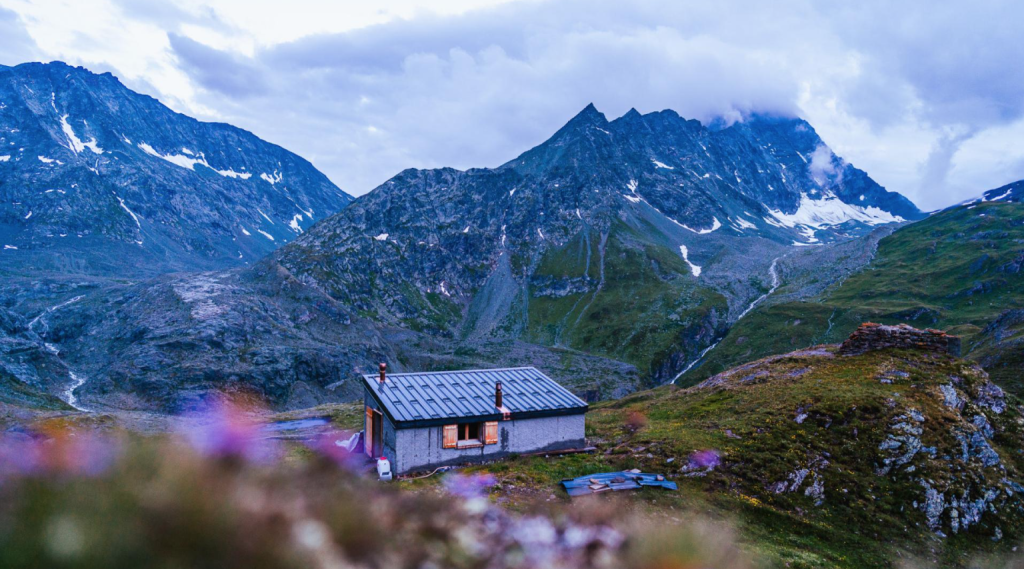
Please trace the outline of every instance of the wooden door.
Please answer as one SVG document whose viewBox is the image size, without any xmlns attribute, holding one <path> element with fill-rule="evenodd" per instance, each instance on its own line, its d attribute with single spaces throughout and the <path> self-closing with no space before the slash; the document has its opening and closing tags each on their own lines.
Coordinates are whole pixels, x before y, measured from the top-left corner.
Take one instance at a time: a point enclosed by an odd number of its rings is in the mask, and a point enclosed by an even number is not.
<svg viewBox="0 0 1024 569">
<path fill-rule="evenodd" d="M 382 415 L 378 412 L 374 412 L 372 418 L 372 426 L 374 435 L 372 443 L 373 457 L 382 457 L 383 447 Z"/>
<path fill-rule="evenodd" d="M 374 410 L 367 406 L 365 410 L 366 419 L 365 417 L 364 438 L 364 453 L 368 456 L 373 456 L 373 442 L 375 438 L 373 426 L 373 418 Z"/>
</svg>

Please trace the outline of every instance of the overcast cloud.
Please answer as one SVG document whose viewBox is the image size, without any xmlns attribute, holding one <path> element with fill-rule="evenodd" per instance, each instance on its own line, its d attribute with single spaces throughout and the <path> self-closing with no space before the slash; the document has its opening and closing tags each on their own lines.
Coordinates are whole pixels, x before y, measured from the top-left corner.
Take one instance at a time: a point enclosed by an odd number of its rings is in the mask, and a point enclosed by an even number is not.
<svg viewBox="0 0 1024 569">
<path fill-rule="evenodd" d="M 1024 8 L 1010 2 L 745 2 L 570 0 L 452 0 L 432 3 L 403 0 L 362 3 L 292 0 L 287 3 L 228 0 L 167 4 L 134 0 L 0 1 L 0 63 L 58 59 L 118 75 L 128 86 L 159 98 L 174 109 L 204 119 L 230 122 L 306 157 L 346 191 L 361 195 L 404 168 L 497 166 L 545 139 L 590 101 L 613 119 L 635 106 L 641 113 L 670 108 L 691 119 L 736 121 L 753 112 L 795 115 L 807 119 L 835 152 L 927 210 L 942 207 L 1024 176 L 1024 52 L 1018 33 Z"/>
</svg>

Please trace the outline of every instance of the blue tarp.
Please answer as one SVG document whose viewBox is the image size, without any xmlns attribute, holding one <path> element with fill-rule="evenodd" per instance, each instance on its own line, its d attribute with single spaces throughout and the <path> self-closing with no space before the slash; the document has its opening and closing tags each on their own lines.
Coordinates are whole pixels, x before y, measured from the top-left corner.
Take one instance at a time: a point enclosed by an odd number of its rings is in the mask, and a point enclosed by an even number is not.
<svg viewBox="0 0 1024 569">
<path fill-rule="evenodd" d="M 608 491 L 632 490 L 641 488 L 643 486 L 657 486 L 672 490 L 678 490 L 675 482 L 667 481 L 663 475 L 648 473 L 643 473 L 637 470 L 593 474 L 573 479 L 562 480 L 562 484 L 571 497 Z"/>
</svg>

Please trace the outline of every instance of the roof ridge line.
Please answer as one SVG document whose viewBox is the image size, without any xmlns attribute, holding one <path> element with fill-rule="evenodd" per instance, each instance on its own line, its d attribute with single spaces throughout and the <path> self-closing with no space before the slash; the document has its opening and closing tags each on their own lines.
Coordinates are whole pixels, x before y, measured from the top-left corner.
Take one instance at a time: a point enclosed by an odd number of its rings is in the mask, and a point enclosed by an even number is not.
<svg viewBox="0 0 1024 569">
<path fill-rule="evenodd" d="M 406 372 L 386 373 L 386 378 L 391 378 L 397 376 L 409 376 L 439 374 L 456 374 L 477 373 L 520 370 L 533 370 L 543 374 L 541 371 L 534 366 L 519 366 L 517 367 L 488 368 L 461 370 L 444 370 L 432 371 Z M 362 376 L 366 378 L 379 376 L 375 373 L 363 373 Z"/>
</svg>

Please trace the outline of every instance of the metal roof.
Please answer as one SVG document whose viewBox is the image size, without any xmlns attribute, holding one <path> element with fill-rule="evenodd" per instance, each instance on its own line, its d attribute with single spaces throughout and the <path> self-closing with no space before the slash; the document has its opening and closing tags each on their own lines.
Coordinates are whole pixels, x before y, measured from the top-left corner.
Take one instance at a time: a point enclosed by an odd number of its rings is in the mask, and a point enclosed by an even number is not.
<svg viewBox="0 0 1024 569">
<path fill-rule="evenodd" d="M 511 414 L 512 419 L 582 413 L 588 409 L 587 404 L 534 367 L 515 368 L 411 373 L 388 373 L 384 384 L 379 383 L 379 374 L 363 374 L 364 384 L 381 406 L 395 426 L 410 427 L 449 423 L 454 419 L 494 420 L 502 418 L 502 412 L 495 407 L 495 383 L 502 382 L 503 405 Z"/>
</svg>

